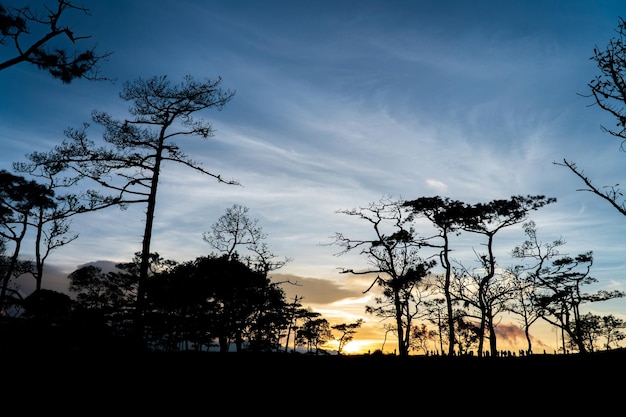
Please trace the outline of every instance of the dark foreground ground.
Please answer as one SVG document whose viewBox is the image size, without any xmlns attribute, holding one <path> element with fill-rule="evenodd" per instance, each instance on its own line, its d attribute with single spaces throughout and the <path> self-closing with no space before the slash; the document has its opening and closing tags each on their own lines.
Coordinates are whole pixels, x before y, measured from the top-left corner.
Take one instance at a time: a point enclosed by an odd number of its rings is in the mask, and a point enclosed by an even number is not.
<svg viewBox="0 0 626 417">
<path fill-rule="evenodd" d="M 46 404 L 49 413 L 60 404 L 82 404 L 78 410 L 81 415 L 103 414 L 182 415 L 193 413 L 230 415 L 301 414 L 391 415 L 400 413 L 446 415 L 481 414 L 487 416 L 506 416 L 521 413 L 536 415 L 555 414 L 560 416 L 613 413 L 623 414 L 626 408 L 626 349 L 582 355 L 543 355 L 495 358 L 415 356 L 404 358 L 384 355 L 340 356 L 316 356 L 297 354 L 178 353 L 84 354 L 30 352 L 26 355 L 12 354 L 4 358 L 3 401 L 17 401 L 15 395 L 19 396 L 21 405 Z"/>
</svg>

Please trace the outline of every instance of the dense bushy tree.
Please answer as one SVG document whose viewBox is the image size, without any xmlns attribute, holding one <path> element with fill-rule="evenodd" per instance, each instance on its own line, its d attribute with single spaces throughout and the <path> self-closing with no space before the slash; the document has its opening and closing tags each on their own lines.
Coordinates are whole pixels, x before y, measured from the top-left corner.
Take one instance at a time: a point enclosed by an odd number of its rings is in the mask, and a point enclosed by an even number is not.
<svg viewBox="0 0 626 417">
<path fill-rule="evenodd" d="M 116 264 L 112 270 L 105 272 L 99 267 L 95 265 L 86 265 L 74 271 L 68 275 L 69 283 L 69 292 L 75 296 L 75 320 L 80 321 L 85 328 L 101 329 L 110 336 L 125 341 L 127 347 L 135 349 L 144 349 L 143 345 L 138 345 L 133 332 L 133 309 L 136 299 L 140 254 L 136 253 L 133 259 L 129 262 Z M 150 277 L 154 276 L 155 272 L 169 268 L 175 262 L 162 259 L 158 253 L 152 253 L 150 259 Z"/>
<path fill-rule="evenodd" d="M 321 352 L 321 346 L 332 339 L 332 332 L 329 322 L 324 318 L 322 318 L 320 313 L 310 311 L 304 318 L 305 320 L 302 326 L 297 330 L 296 341 L 296 345 L 305 347 L 308 354 L 309 353 L 313 353 L 316 355 Z"/>
<path fill-rule="evenodd" d="M 63 293 L 51 290 L 44 289 L 35 291 L 25 298 L 24 303 L 24 317 L 29 318 L 33 318 L 39 321 L 43 321 L 49 324 L 59 326 L 70 320 L 74 303 L 68 295 Z"/>
<path fill-rule="evenodd" d="M 136 280 L 129 277 L 133 274 L 123 273 L 122 269 L 121 271 L 104 273 L 100 267 L 93 265 L 86 265 L 73 272 L 68 275 L 69 283 L 69 292 L 74 294 L 78 305 L 85 309 L 92 310 L 99 310 L 105 313 L 110 313 L 129 306 L 132 297 L 128 294 L 131 290 Z"/>
<path fill-rule="evenodd" d="M 455 332 L 456 338 L 455 343 L 458 347 L 459 351 L 459 355 L 464 355 L 473 350 L 473 349 L 480 341 L 483 337 L 480 327 L 475 324 L 474 322 L 466 320 L 463 316 L 457 316 L 455 320 Z"/>
<path fill-rule="evenodd" d="M 149 323 L 153 323 L 152 334 L 161 325 L 160 337 L 169 339 L 168 343 L 183 343 L 190 342 L 197 347 L 212 347 L 216 339 L 220 352 L 228 352 L 233 345 L 236 351 L 249 350 L 277 350 L 280 345 L 280 338 L 288 323 L 283 291 L 260 272 L 251 269 L 239 260 L 224 255 L 200 257 L 193 261 L 181 263 L 161 273 L 156 274 L 148 283 L 147 299 L 149 307 Z"/>
</svg>

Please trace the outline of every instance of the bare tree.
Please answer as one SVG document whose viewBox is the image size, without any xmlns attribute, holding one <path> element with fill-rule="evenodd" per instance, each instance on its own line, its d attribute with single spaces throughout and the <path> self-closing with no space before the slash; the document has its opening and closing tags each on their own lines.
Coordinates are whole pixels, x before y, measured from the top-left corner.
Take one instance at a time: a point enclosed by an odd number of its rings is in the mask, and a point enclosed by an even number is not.
<svg viewBox="0 0 626 417">
<path fill-rule="evenodd" d="M 236 257 L 247 263 L 252 268 L 262 273 L 266 276 L 270 271 L 279 269 L 291 260 L 289 257 L 279 261 L 275 260 L 276 256 L 270 250 L 264 241 L 267 237 L 258 223 L 258 219 L 253 219 L 248 216 L 249 208 L 235 203 L 212 225 L 209 231 L 203 233 L 203 239 L 211 246 L 218 251 L 226 254 L 229 259 Z M 239 246 L 245 247 L 249 253 L 242 256 L 236 251 Z"/>
<path fill-rule="evenodd" d="M 451 355 L 454 353 L 454 346 L 453 339 L 449 337 L 449 325 L 447 305 L 446 299 L 442 298 L 434 298 L 424 302 L 427 312 L 427 320 L 431 323 L 436 326 L 436 334 L 438 337 L 438 348 L 437 350 L 443 354 L 445 353 L 444 346 L 444 340 L 447 340 L 448 346 L 448 354 Z M 454 314 L 454 310 L 453 312 L 450 314 Z M 453 321 L 453 327 L 454 325 L 454 319 Z"/>
<path fill-rule="evenodd" d="M 238 246 L 245 246 L 249 247 L 253 246 L 266 237 L 258 223 L 258 219 L 252 219 L 248 216 L 249 208 L 235 203 L 232 207 L 226 209 L 226 212 L 210 227 L 210 231 L 203 233 L 203 239 L 211 246 L 218 251 L 226 254 L 230 260 L 233 256 Z"/>
<path fill-rule="evenodd" d="M 425 323 L 421 323 L 413 328 L 412 333 L 412 344 L 411 348 L 417 351 L 422 351 L 426 354 L 428 354 L 428 343 L 436 340 L 438 333 L 437 331 L 429 329 Z"/>
<path fill-rule="evenodd" d="M 73 46 L 78 42 L 90 38 L 90 36 L 76 35 L 70 27 L 60 23 L 66 11 L 73 10 L 89 16 L 89 9 L 74 5 L 72 1 L 64 0 L 57 0 L 56 8 L 50 8 L 46 5 L 43 13 L 32 10 L 29 6 L 19 8 L 13 7 L 8 8 L 0 4 L 0 46 L 13 46 L 15 50 L 11 57 L 0 62 L 0 71 L 24 62 L 35 65 L 40 69 L 48 71 L 53 77 L 59 79 L 66 84 L 77 78 L 82 78 L 90 80 L 103 80 L 99 73 L 98 63 L 109 57 L 111 53 L 98 53 L 95 47 L 81 51 L 76 50 L 72 51 L 58 45 L 65 41 Z"/>
<path fill-rule="evenodd" d="M 530 220 L 522 225 L 527 238 L 522 244 L 514 247 L 511 253 L 514 258 L 524 261 L 525 265 L 517 265 L 507 270 L 515 288 L 515 296 L 509 305 L 509 311 L 520 318 L 527 341 L 527 352 L 532 353 L 532 343 L 529 331 L 531 325 L 541 318 L 541 309 L 534 302 L 536 293 L 538 289 L 538 282 L 537 278 L 545 269 L 549 262 L 560 255 L 558 248 L 566 244 L 562 238 L 546 243 L 540 241 L 537 235 L 537 229 L 534 221 Z"/>
<path fill-rule="evenodd" d="M 532 341 L 530 333 L 530 328 L 534 323 L 538 321 L 540 317 L 540 313 L 533 303 L 533 296 L 535 289 L 535 283 L 531 276 L 527 274 L 522 266 L 516 266 L 507 269 L 504 275 L 508 276 L 512 284 L 512 290 L 513 294 L 506 308 L 512 314 L 518 317 L 521 327 L 524 332 L 527 344 L 526 350 L 530 355 L 532 352 Z"/>
<path fill-rule="evenodd" d="M 589 59 L 595 61 L 600 72 L 588 85 L 591 93 L 581 95 L 593 99 L 593 104 L 612 115 L 616 120 L 615 128 L 609 128 L 605 126 L 601 126 L 602 131 L 621 140 L 620 150 L 625 151 L 626 130 L 626 22 L 621 16 L 616 30 L 617 36 L 612 38 L 604 49 L 595 47 L 593 56 Z M 578 190 L 592 193 L 606 201 L 621 214 L 626 216 L 626 201 L 618 183 L 608 186 L 595 186 L 592 181 L 574 161 L 564 160 L 560 162 L 554 162 L 555 165 L 564 166 L 581 179 L 585 187 Z"/>
</svg>

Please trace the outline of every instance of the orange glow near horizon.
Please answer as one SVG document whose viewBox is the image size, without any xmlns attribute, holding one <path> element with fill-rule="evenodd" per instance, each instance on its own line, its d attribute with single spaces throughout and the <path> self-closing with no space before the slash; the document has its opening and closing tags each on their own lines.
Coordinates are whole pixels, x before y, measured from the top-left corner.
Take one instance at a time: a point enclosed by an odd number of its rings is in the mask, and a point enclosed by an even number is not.
<svg viewBox="0 0 626 417">
<path fill-rule="evenodd" d="M 373 354 L 377 350 L 381 350 L 381 345 L 380 341 L 371 339 L 354 339 L 343 347 L 342 354 L 347 355 Z M 337 351 L 338 345 L 338 341 L 330 341 L 323 347 L 328 350 Z M 386 347 L 384 353 L 393 353 L 393 349 Z"/>
<path fill-rule="evenodd" d="M 365 322 L 363 327 L 359 328 L 353 339 L 342 348 L 342 355 L 353 355 L 372 354 L 377 351 L 387 354 L 393 354 L 397 349 L 397 339 L 389 334 L 385 341 L 385 335 L 377 325 Z M 524 333 L 515 323 L 500 323 L 497 344 L 499 352 L 509 352 L 514 355 L 519 355 L 528 348 Z M 554 354 L 558 352 L 558 347 L 555 346 L 555 330 L 549 326 L 537 324 L 533 330 L 533 335 L 531 335 L 533 352 L 537 354 L 544 353 Z M 438 340 L 434 341 L 430 340 L 425 347 L 429 350 L 429 354 L 441 354 Z M 330 340 L 322 348 L 330 352 L 336 352 L 338 347 L 338 341 Z M 410 355 L 423 355 L 427 352 L 411 350 Z M 489 351 L 489 340 L 485 339 L 484 351 Z M 472 349 L 476 354 L 476 346 Z M 447 344 L 444 349 L 447 353 Z"/>
</svg>

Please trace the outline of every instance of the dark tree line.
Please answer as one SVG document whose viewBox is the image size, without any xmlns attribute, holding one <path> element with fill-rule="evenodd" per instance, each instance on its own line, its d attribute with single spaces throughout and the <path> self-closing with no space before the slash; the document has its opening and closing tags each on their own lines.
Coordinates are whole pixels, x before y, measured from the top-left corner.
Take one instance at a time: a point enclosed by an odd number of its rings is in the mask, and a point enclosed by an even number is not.
<svg viewBox="0 0 626 417">
<path fill-rule="evenodd" d="M 352 339 L 362 321 L 332 325 L 319 314 L 303 307 L 299 299 L 288 302 L 280 283 L 274 282 L 260 271 L 252 269 L 234 256 L 212 254 L 182 263 L 163 260 L 157 253 L 151 256 L 151 271 L 146 287 L 144 326 L 145 336 L 140 346 L 134 336 L 134 312 L 142 256 L 138 254 L 132 262 L 117 265 L 115 272 L 103 272 L 101 268 L 91 265 L 80 268 L 69 275 L 69 295 L 45 289 L 36 291 L 17 304 L 21 311 L 19 318 L 6 323 L 2 329 L 2 336 L 11 341 L 2 345 L 0 351 L 17 352 L 38 349 L 85 352 L 102 351 L 148 351 L 169 352 L 192 351 L 280 352 L 298 349 L 317 354 L 322 351 L 325 343 L 335 339 L 332 329 L 336 330 L 340 352 Z M 295 333 L 291 347 L 288 332 Z"/>
<path fill-rule="evenodd" d="M 67 351 L 198 351 L 274 352 L 300 349 L 316 354 L 323 351 L 323 344 L 334 339 L 333 329 L 338 333 L 339 353 L 351 341 L 362 322 L 331 324 L 318 313 L 302 306 L 300 296 L 289 302 L 281 285 L 296 285 L 289 282 L 273 282 L 267 272 L 279 268 L 287 261 L 273 261 L 274 256 L 263 241 L 266 237 L 256 220 L 249 219 L 247 207 L 234 205 L 210 227 L 212 231 L 221 230 L 228 224 L 228 232 L 213 235 L 206 240 L 222 252 L 180 263 L 161 258 L 158 253 L 150 253 L 142 320 L 144 337 L 139 341 L 136 337 L 136 301 L 141 277 L 142 255 L 139 251 L 131 262 L 118 264 L 115 271 L 106 272 L 94 265 L 85 266 L 69 274 L 69 295 L 40 288 L 24 299 L 6 299 L 6 305 L 11 307 L 13 318 L 1 329 L 3 337 L 11 341 L 0 350 L 19 351 L 34 349 L 40 344 L 51 350 L 60 349 Z M 242 256 L 234 248 L 245 243 L 250 254 Z M 234 244 L 231 236 L 249 236 L 256 236 L 253 241 L 243 239 Z M 0 256 L 3 269 L 10 257 Z"/>
</svg>

